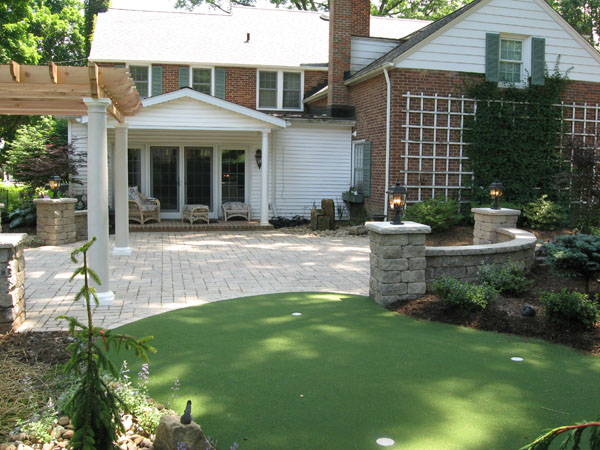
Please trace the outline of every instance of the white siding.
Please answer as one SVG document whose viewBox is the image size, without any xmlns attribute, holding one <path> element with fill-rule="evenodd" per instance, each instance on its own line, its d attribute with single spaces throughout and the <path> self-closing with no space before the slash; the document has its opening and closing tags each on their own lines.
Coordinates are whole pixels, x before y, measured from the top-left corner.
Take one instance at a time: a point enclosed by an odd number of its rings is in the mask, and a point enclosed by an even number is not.
<svg viewBox="0 0 600 450">
<path fill-rule="evenodd" d="M 398 45 L 400 41 L 396 40 L 361 37 L 352 37 L 351 46 L 351 64 L 350 68 L 351 72 L 355 72 L 366 66 L 381 56 L 387 53 Z"/>
<path fill-rule="evenodd" d="M 146 107 L 137 115 L 127 119 L 131 129 L 139 128 L 150 129 L 200 130 L 238 129 L 242 130 L 247 129 L 268 128 L 272 127 L 264 122 L 230 111 L 189 98 L 183 98 L 163 103 Z"/>
<path fill-rule="evenodd" d="M 591 55 L 587 49 L 564 29 L 562 25 L 534 0 L 492 0 L 468 14 L 453 26 L 423 45 L 417 46 L 397 63 L 397 67 L 408 68 L 485 73 L 485 33 L 490 32 L 519 35 L 526 38 L 525 45 L 529 45 L 531 37 L 541 37 L 546 39 L 546 63 L 548 70 L 552 72 L 557 61 L 560 60 L 559 70 L 564 74 L 570 67 L 569 78 L 573 80 L 600 82 L 600 62 Z M 524 55 L 525 69 L 530 64 L 529 57 Z"/>
<path fill-rule="evenodd" d="M 347 191 L 350 183 L 351 141 L 351 128 L 319 124 L 311 125 L 292 123 L 291 127 L 276 131 L 273 137 L 274 159 L 272 178 L 275 194 L 271 201 L 275 208 L 269 214 L 290 217 L 299 214 L 310 218 L 310 210 L 315 202 L 318 208 L 322 198 L 340 199 L 342 191 Z M 256 190 L 260 193 L 260 182 Z"/>
</svg>

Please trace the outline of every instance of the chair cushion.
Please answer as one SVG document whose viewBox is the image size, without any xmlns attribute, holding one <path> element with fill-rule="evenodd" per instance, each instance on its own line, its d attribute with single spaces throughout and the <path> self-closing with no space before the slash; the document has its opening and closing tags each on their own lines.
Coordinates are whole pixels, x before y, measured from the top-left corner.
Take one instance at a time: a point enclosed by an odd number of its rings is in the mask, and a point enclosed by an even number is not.
<svg viewBox="0 0 600 450">
<path fill-rule="evenodd" d="M 142 205 L 142 211 L 144 212 L 148 212 L 157 211 L 158 209 L 158 205 L 154 204 L 145 203 L 143 204 Z"/>
<path fill-rule="evenodd" d="M 142 200 L 139 194 L 137 186 L 132 186 L 134 187 L 129 187 L 128 192 L 128 196 L 129 200 L 136 201 L 140 203 L 142 203 Z"/>
<path fill-rule="evenodd" d="M 223 203 L 223 207 L 227 210 L 249 211 L 249 207 L 247 204 L 240 202 L 227 202 Z"/>
<path fill-rule="evenodd" d="M 209 211 L 209 207 L 207 205 L 197 204 L 192 204 L 190 205 L 184 205 L 183 210 L 185 211 L 204 210 Z"/>
</svg>

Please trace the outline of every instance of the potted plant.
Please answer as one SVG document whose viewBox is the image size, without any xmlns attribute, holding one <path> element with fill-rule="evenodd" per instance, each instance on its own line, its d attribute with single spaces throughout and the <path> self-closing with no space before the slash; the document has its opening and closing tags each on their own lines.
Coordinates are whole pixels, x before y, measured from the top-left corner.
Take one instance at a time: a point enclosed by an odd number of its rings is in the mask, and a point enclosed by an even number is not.
<svg viewBox="0 0 600 450">
<path fill-rule="evenodd" d="M 345 192 L 342 193 L 342 200 L 346 201 L 350 203 L 363 203 L 364 201 L 364 195 L 358 192 L 355 187 L 351 186 L 350 186 L 349 190 Z"/>
</svg>

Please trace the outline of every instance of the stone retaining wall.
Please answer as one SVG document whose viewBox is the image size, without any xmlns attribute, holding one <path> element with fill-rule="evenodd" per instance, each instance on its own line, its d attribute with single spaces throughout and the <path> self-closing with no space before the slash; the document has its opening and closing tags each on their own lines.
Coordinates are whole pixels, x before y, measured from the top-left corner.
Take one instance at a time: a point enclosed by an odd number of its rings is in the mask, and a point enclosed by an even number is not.
<svg viewBox="0 0 600 450">
<path fill-rule="evenodd" d="M 0 233 L 0 333 L 16 330 L 25 320 L 25 270 L 23 246 L 23 241 L 27 234 Z"/>
<path fill-rule="evenodd" d="M 80 210 L 75 212 L 75 219 L 76 237 L 76 241 L 88 241 L 87 222 L 87 210 Z"/>
<path fill-rule="evenodd" d="M 514 228 L 496 228 L 495 233 L 499 243 L 448 247 L 425 247 L 426 261 L 426 274 L 427 290 L 430 291 L 432 287 L 432 282 L 443 277 L 450 277 L 465 281 L 474 281 L 480 266 L 496 263 L 501 264 L 510 261 L 524 263 L 526 268 L 530 269 L 535 261 L 535 254 L 536 236 L 528 232 Z"/>
</svg>

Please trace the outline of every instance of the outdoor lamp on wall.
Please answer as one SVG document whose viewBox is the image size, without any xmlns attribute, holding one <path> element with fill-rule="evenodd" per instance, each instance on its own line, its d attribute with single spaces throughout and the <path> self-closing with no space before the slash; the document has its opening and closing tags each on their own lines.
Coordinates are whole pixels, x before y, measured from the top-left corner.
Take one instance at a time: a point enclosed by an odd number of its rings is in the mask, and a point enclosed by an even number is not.
<svg viewBox="0 0 600 450">
<path fill-rule="evenodd" d="M 406 200 L 408 192 L 407 188 L 403 186 L 397 181 L 394 186 L 391 187 L 388 193 L 389 208 L 395 212 L 394 218 L 391 223 L 395 225 L 402 225 L 401 219 L 401 215 L 406 205 Z"/>
<path fill-rule="evenodd" d="M 255 153 L 255 158 L 258 168 L 261 169 L 262 163 L 262 153 L 261 149 L 257 149 Z"/>
<path fill-rule="evenodd" d="M 58 176 L 51 176 L 49 180 L 49 186 L 54 195 L 54 198 L 57 198 L 57 192 L 60 187 L 61 183 L 61 178 Z"/>
<path fill-rule="evenodd" d="M 494 201 L 494 203 L 491 209 L 496 210 L 497 210 L 501 209 L 498 204 L 499 197 L 500 198 L 503 194 L 503 186 L 501 182 L 497 181 L 494 182 L 490 184 L 490 195 Z"/>
</svg>

